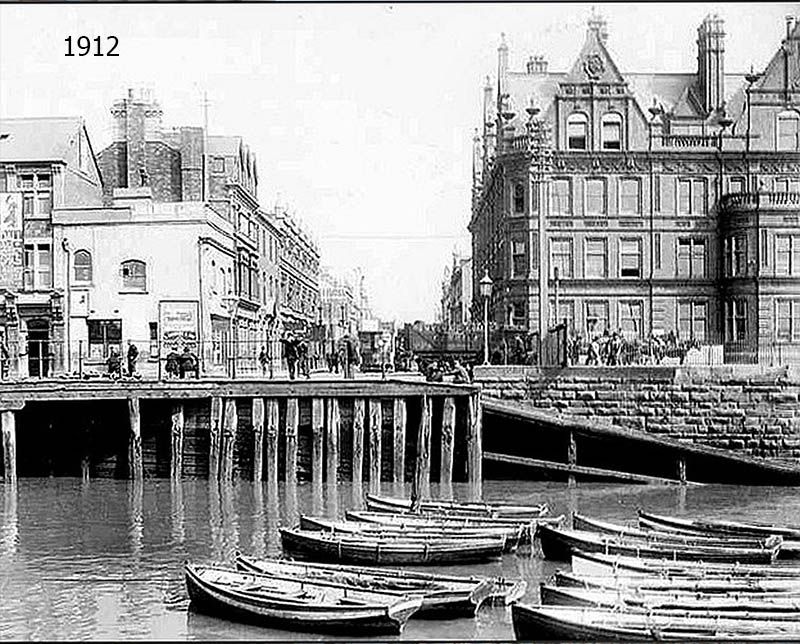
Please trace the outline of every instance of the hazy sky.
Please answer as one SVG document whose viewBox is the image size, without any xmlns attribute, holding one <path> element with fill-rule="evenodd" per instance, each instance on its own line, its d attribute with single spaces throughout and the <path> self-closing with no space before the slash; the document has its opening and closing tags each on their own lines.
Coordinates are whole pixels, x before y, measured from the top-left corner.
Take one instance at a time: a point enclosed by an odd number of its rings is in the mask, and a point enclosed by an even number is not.
<svg viewBox="0 0 800 644">
<path fill-rule="evenodd" d="M 0 5 L 0 116 L 84 116 L 96 151 L 109 143 L 111 103 L 133 85 L 151 87 L 162 104 L 166 125 L 202 124 L 202 90 L 208 91 L 210 133 L 242 135 L 258 156 L 261 203 L 270 208 L 277 197 L 301 218 L 319 240 L 324 263 L 343 269 L 362 266 L 377 315 L 400 320 L 432 319 L 439 300 L 441 275 L 454 249 L 468 252 L 471 178 L 471 136 L 481 117 L 481 88 L 487 73 L 496 79 L 496 50 L 501 32 L 506 32 L 512 69 L 522 69 L 529 54 L 545 53 L 552 71 L 569 69 L 581 46 L 592 5 L 586 4 L 401 4 L 96 5 Z M 695 71 L 696 28 L 707 13 L 717 12 L 726 20 L 726 71 L 735 72 L 763 66 L 780 44 L 787 14 L 800 15 L 800 4 L 605 4 L 595 3 L 609 23 L 609 47 L 621 71 Z M 117 36 L 119 57 L 65 57 L 66 36 Z"/>
</svg>

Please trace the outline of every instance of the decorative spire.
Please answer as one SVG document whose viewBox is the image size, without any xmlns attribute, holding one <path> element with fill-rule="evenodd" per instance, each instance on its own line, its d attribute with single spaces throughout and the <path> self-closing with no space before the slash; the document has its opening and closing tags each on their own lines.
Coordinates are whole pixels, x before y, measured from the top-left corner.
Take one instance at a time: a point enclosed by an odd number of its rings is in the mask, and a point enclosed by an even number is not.
<svg viewBox="0 0 800 644">
<path fill-rule="evenodd" d="M 591 14 L 587 22 L 589 30 L 596 32 L 599 40 L 604 44 L 606 44 L 608 34 L 607 21 L 597 12 L 596 7 L 592 6 Z"/>
</svg>

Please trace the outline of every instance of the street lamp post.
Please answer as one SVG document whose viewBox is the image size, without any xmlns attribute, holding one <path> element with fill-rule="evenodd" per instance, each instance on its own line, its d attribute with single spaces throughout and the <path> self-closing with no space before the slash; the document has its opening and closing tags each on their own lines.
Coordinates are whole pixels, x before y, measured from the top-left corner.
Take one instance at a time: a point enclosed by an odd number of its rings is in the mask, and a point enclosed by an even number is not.
<svg viewBox="0 0 800 644">
<path fill-rule="evenodd" d="M 488 329 L 489 319 L 489 298 L 491 294 L 493 282 L 488 273 L 488 269 L 485 269 L 485 274 L 479 283 L 479 290 L 484 302 L 484 365 L 489 365 L 489 333 Z"/>
<path fill-rule="evenodd" d="M 229 353 L 228 359 L 229 361 L 228 374 L 232 379 L 236 379 L 237 348 L 237 344 L 234 340 L 234 331 L 235 327 L 234 323 L 238 302 L 238 297 L 229 295 L 222 299 L 229 313 L 229 339 L 228 337 Z"/>
<path fill-rule="evenodd" d="M 747 83 L 746 94 L 747 127 L 746 130 L 745 155 L 746 184 L 745 193 L 752 192 L 750 169 L 750 164 L 749 155 L 751 147 L 751 99 L 752 87 L 755 82 L 761 78 L 762 74 L 754 72 L 751 64 L 751 69 L 749 73 L 744 76 Z"/>
</svg>

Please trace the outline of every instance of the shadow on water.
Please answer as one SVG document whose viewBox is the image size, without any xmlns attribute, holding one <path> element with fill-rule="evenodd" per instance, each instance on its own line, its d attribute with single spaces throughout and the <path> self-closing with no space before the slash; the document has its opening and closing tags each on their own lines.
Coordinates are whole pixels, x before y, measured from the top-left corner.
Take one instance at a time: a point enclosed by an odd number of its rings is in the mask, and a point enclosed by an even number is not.
<svg viewBox="0 0 800 644">
<path fill-rule="evenodd" d="M 16 486 L 0 485 L 0 631 L 3 639 L 185 639 L 322 640 L 331 638 L 248 626 L 187 612 L 188 601 L 183 574 L 184 560 L 231 562 L 236 550 L 257 556 L 280 556 L 279 527 L 295 525 L 301 513 L 340 517 L 363 498 L 364 490 L 343 482 L 337 485 L 304 483 L 274 486 L 264 483 L 187 480 L 176 484 L 160 478 L 136 482 L 103 479 L 23 478 Z M 800 495 L 795 488 L 713 486 L 691 487 L 619 486 L 580 483 L 574 486 L 552 482 L 488 481 L 482 485 L 485 500 L 518 503 L 548 502 L 552 514 L 583 513 L 612 521 L 633 522 L 638 507 L 665 513 L 781 523 L 796 522 L 800 512 Z M 508 609 L 488 606 L 473 619 L 438 621 L 411 620 L 399 639 L 508 639 L 513 636 Z M 453 574 L 478 574 L 522 577 L 528 581 L 527 601 L 538 599 L 538 584 L 562 565 L 543 561 L 536 546 L 487 564 L 428 569 Z M 461 484 L 441 487 L 432 483 L 431 492 L 436 497 L 474 498 L 480 490 Z M 382 494 L 407 495 L 410 486 L 385 482 L 381 487 Z"/>
</svg>

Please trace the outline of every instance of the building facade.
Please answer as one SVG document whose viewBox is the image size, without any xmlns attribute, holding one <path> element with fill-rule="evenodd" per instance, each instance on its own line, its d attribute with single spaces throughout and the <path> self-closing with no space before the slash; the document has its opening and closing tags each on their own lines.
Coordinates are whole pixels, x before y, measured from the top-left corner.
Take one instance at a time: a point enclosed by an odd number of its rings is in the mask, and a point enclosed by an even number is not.
<svg viewBox="0 0 800 644">
<path fill-rule="evenodd" d="M 470 228 L 473 244 L 473 312 L 482 306 L 476 286 L 487 270 L 493 281 L 490 327 L 496 339 L 524 332 L 544 338 L 553 323 L 566 320 L 571 331 L 586 338 L 610 331 L 641 340 L 672 332 L 679 338 L 723 346 L 726 360 L 783 359 L 800 348 L 800 274 L 798 224 L 800 201 L 800 24 L 787 18 L 786 37 L 765 69 L 757 73 L 729 73 L 725 68 L 725 37 L 722 18 L 709 15 L 698 28 L 696 69 L 683 73 L 621 72 L 607 49 L 608 30 L 604 19 L 592 15 L 579 55 L 568 72 L 550 72 L 543 56 L 530 57 L 523 71 L 511 70 L 505 40 L 498 50 L 498 86 L 484 86 L 483 126 L 474 139 L 473 201 Z"/>
<path fill-rule="evenodd" d="M 103 199 L 101 176 L 85 126 L 80 118 L 20 118 L 0 120 L 0 339 L 9 351 L 8 364 L 3 368 L 11 376 L 44 376 L 63 369 L 65 356 L 62 350 L 65 340 L 66 318 L 63 294 L 54 283 L 53 259 L 56 249 L 53 231 L 52 212 L 56 208 L 101 206 Z"/>
<path fill-rule="evenodd" d="M 472 304 L 473 300 L 472 293 L 472 259 L 468 257 L 462 257 L 454 253 L 451 266 L 447 267 L 442 285 L 442 324 L 446 331 L 462 332 L 470 327 L 472 319 Z"/>
</svg>

